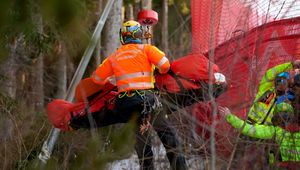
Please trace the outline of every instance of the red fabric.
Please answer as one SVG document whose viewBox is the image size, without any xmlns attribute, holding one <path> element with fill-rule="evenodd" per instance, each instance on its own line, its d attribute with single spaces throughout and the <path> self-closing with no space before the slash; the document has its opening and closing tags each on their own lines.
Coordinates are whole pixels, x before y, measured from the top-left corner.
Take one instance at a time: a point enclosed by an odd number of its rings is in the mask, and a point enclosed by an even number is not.
<svg viewBox="0 0 300 170">
<path fill-rule="evenodd" d="M 104 93 L 106 91 L 110 91 L 117 88 L 117 87 L 112 84 L 108 82 L 107 82 L 102 86 L 98 84 L 94 83 L 95 82 L 91 79 L 93 78 L 86 78 L 82 80 L 81 80 L 77 86 L 76 85 L 75 94 L 75 98 L 77 102 L 80 102 L 87 101 L 87 98 L 100 91 L 101 89 Z"/>
<path fill-rule="evenodd" d="M 180 92 L 180 88 L 176 81 L 171 75 L 167 74 L 163 74 L 161 75 L 157 75 L 155 76 L 156 86 L 159 90 L 166 91 L 168 91 L 170 93 L 175 93 Z M 179 79 L 183 85 L 186 89 L 196 89 L 200 87 L 196 85 L 195 84 L 183 79 L 179 78 Z"/>
<path fill-rule="evenodd" d="M 171 69 L 175 74 L 180 76 L 198 81 L 204 81 L 208 82 L 209 78 L 209 61 L 204 55 L 200 54 L 191 54 L 186 56 L 185 56 L 172 62 Z M 214 64 L 211 66 L 213 66 L 212 71 L 214 72 L 218 72 L 219 70 L 218 66 Z M 212 77 L 213 79 L 214 81 L 214 77 Z"/>
<path fill-rule="evenodd" d="M 192 54 L 185 56 L 171 63 L 171 70 L 176 74 L 183 85 L 185 89 L 200 89 L 199 85 L 196 84 L 192 82 L 190 81 L 195 81 L 197 82 L 201 81 L 208 82 L 209 78 L 209 61 L 204 55 L 200 54 Z M 173 93 L 180 92 L 180 88 L 176 81 L 171 75 L 167 74 L 159 74 L 155 76 L 156 83 L 156 87 L 161 90 L 166 90 L 171 93 Z M 219 72 L 219 69 L 217 65 L 213 64 L 213 73 L 218 72 Z M 212 81 L 214 81 L 214 75 L 213 77 Z M 187 79 L 192 80 L 189 81 L 184 79 Z"/>
<path fill-rule="evenodd" d="M 65 131 L 69 130 L 68 123 L 71 117 L 70 112 L 71 114 L 71 111 L 80 109 L 84 108 L 85 104 L 83 102 L 75 104 L 71 103 L 61 99 L 56 99 L 48 104 L 47 107 L 47 113 L 49 121 L 51 122 L 54 127 L 59 129 L 63 131 Z"/>
<path fill-rule="evenodd" d="M 88 105 L 91 113 L 101 110 L 104 106 L 105 107 L 109 109 L 113 109 L 114 105 L 113 101 L 118 92 L 113 91 L 109 91 L 111 92 L 105 92 L 100 94 L 88 103 L 84 102 L 71 103 L 61 99 L 57 99 L 51 102 L 47 105 L 47 113 L 49 121 L 53 124 L 53 126 L 62 130 L 62 131 L 66 131 L 69 130 L 68 123 L 70 121 L 71 117 L 71 113 L 75 116 L 87 114 L 85 110 L 85 109 Z"/>
</svg>

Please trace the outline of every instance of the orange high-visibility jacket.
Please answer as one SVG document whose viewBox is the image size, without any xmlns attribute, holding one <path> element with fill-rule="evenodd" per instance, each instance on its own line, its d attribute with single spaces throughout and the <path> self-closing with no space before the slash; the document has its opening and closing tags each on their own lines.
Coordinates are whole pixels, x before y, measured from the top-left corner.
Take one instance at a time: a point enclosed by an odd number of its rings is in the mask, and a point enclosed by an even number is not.
<svg viewBox="0 0 300 170">
<path fill-rule="evenodd" d="M 92 76 L 93 81 L 98 84 L 104 84 L 110 76 L 114 76 L 116 80 L 116 84 L 119 92 L 131 90 L 142 89 L 150 89 L 154 88 L 154 84 L 153 69 L 152 65 L 154 65 L 158 68 L 160 73 L 165 73 L 169 70 L 170 66 L 169 60 L 166 58 L 164 53 L 154 46 L 147 44 L 128 44 L 122 46 L 114 53 L 107 58 L 95 71 Z"/>
</svg>

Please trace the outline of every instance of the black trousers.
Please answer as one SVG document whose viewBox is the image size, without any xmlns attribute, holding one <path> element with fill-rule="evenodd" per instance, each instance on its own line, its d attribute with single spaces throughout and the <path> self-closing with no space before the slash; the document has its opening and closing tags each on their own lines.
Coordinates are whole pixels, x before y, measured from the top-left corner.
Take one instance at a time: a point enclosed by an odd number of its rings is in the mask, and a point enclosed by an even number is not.
<svg viewBox="0 0 300 170">
<path fill-rule="evenodd" d="M 137 153 L 138 157 L 140 161 L 141 169 L 147 170 L 154 169 L 153 160 L 153 153 L 151 147 L 151 138 L 149 132 L 147 132 L 142 135 L 140 134 L 139 129 L 142 122 L 143 115 L 142 114 L 145 108 L 151 110 L 149 107 L 153 106 L 155 101 L 153 96 L 154 94 L 150 91 L 140 91 L 138 92 L 133 92 L 128 95 L 124 94 L 124 96 L 116 98 L 116 106 L 114 110 L 103 109 L 98 112 L 92 113 L 91 115 L 93 119 L 92 126 L 90 122 L 87 115 L 79 117 L 73 117 L 70 121 L 70 126 L 76 129 L 81 128 L 102 127 L 118 123 L 125 123 L 134 118 L 136 119 L 137 126 L 136 131 L 136 142 L 135 149 Z M 169 123 L 165 117 L 163 113 L 155 114 L 150 113 L 151 117 L 152 126 L 157 133 L 166 150 L 168 159 L 170 163 L 172 169 L 176 169 L 179 170 L 183 169 L 187 169 L 185 158 L 182 153 L 182 149 L 179 140 L 175 131 Z"/>
</svg>

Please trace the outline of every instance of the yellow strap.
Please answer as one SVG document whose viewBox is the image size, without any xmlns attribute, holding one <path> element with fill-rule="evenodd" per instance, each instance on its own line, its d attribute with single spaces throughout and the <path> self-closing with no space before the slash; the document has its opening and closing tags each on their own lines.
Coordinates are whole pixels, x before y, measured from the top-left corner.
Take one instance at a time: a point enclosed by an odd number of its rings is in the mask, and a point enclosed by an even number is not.
<svg viewBox="0 0 300 170">
<path fill-rule="evenodd" d="M 140 90 L 142 91 L 142 93 L 138 90 L 134 90 L 130 95 L 126 90 L 123 94 L 119 94 L 118 96 L 119 98 L 123 98 L 125 96 L 129 97 L 133 97 L 136 93 L 141 96 L 145 96 L 146 92 L 146 90 Z M 147 90 L 147 91 L 154 92 L 151 90 Z"/>
<path fill-rule="evenodd" d="M 118 98 L 123 98 L 126 94 L 127 96 L 127 92 L 122 93 L 124 94 L 120 94 L 119 93 Z"/>
<path fill-rule="evenodd" d="M 143 94 L 142 95 L 139 91 L 135 91 L 141 96 L 145 96 L 145 92 L 146 94 L 145 90 L 143 90 Z"/>
</svg>

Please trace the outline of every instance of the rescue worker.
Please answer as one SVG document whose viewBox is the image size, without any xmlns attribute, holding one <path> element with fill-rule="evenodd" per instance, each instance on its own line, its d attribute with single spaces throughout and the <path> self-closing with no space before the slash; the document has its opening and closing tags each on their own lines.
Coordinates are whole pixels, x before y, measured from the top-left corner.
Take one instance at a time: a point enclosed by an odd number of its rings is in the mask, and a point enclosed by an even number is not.
<svg viewBox="0 0 300 170">
<path fill-rule="evenodd" d="M 255 98 L 254 103 L 250 109 L 248 115 L 248 120 L 247 118 L 248 123 L 255 124 L 255 123 L 262 124 L 270 125 L 272 124 L 271 120 L 273 116 L 273 112 L 277 101 L 279 96 L 283 96 L 287 93 L 290 77 L 289 73 L 287 72 L 293 69 L 300 68 L 300 60 L 295 60 L 294 62 L 290 62 L 278 65 L 272 68 L 268 69 L 260 82 L 258 92 Z"/>
<path fill-rule="evenodd" d="M 92 76 L 93 81 L 98 84 L 101 85 L 105 84 L 112 77 L 114 77 L 116 81 L 116 85 L 119 93 L 115 103 L 114 113 L 102 115 L 103 116 L 100 121 L 107 125 L 113 123 L 124 123 L 136 117 L 137 124 L 141 128 L 136 130 L 136 144 L 135 148 L 139 158 L 142 169 L 153 169 L 153 154 L 151 148 L 151 143 L 148 130 L 151 121 L 153 121 L 152 125 L 166 149 L 168 159 L 171 165 L 172 169 L 186 169 L 185 157 L 182 155 L 179 140 L 174 130 L 167 121 L 163 114 L 152 114 L 160 104 L 157 97 L 154 92 L 154 78 L 153 74 L 154 70 L 153 64 L 157 68 L 160 73 L 165 73 L 170 69 L 170 64 L 164 53 L 154 46 L 147 44 L 142 44 L 143 31 L 139 23 L 135 21 L 124 22 L 120 32 L 120 39 L 122 46 L 115 52 L 108 57 L 96 70 Z M 108 122 L 102 122 L 107 119 Z"/>
<path fill-rule="evenodd" d="M 296 120 L 293 114 L 294 110 L 292 106 L 288 103 L 283 102 L 275 106 L 274 111 L 275 114 L 272 119 L 273 126 L 263 125 L 256 124 L 254 125 L 247 123 L 231 113 L 229 109 L 225 107 L 219 107 L 219 112 L 221 116 L 225 118 L 228 123 L 236 129 L 240 129 L 243 134 L 254 138 L 261 139 L 271 139 L 275 142 L 277 146 L 274 152 L 269 154 L 269 164 L 272 166 L 276 166 L 294 169 L 295 168 L 300 165 L 300 130 L 299 125 L 295 122 Z"/>
<path fill-rule="evenodd" d="M 292 61 L 294 62 L 289 62 L 274 66 L 273 68 L 268 69 L 262 78 L 260 82 L 257 94 L 253 103 L 248 113 L 247 123 L 252 124 L 257 124 L 272 125 L 272 118 L 274 113 L 274 109 L 277 103 L 281 102 L 286 100 L 286 94 L 289 89 L 289 85 L 290 77 L 288 71 L 299 67 L 299 60 Z M 244 165 L 251 167 L 253 161 L 258 163 L 257 167 L 262 165 L 260 164 L 265 164 L 264 156 L 268 149 L 268 147 L 264 145 L 257 146 L 255 142 L 247 143 L 245 148 L 245 143 L 242 141 L 257 141 L 257 139 L 249 137 L 250 136 L 241 135 L 241 141 L 237 145 L 237 147 L 234 159 L 237 161 L 236 165 L 239 166 L 241 161 L 244 161 Z M 253 160 L 243 158 L 243 155 L 248 155 L 248 152 L 252 152 L 253 157 L 251 159 Z M 253 149 L 256 150 L 254 154 Z M 261 162 L 257 161 L 261 160 Z"/>
</svg>

